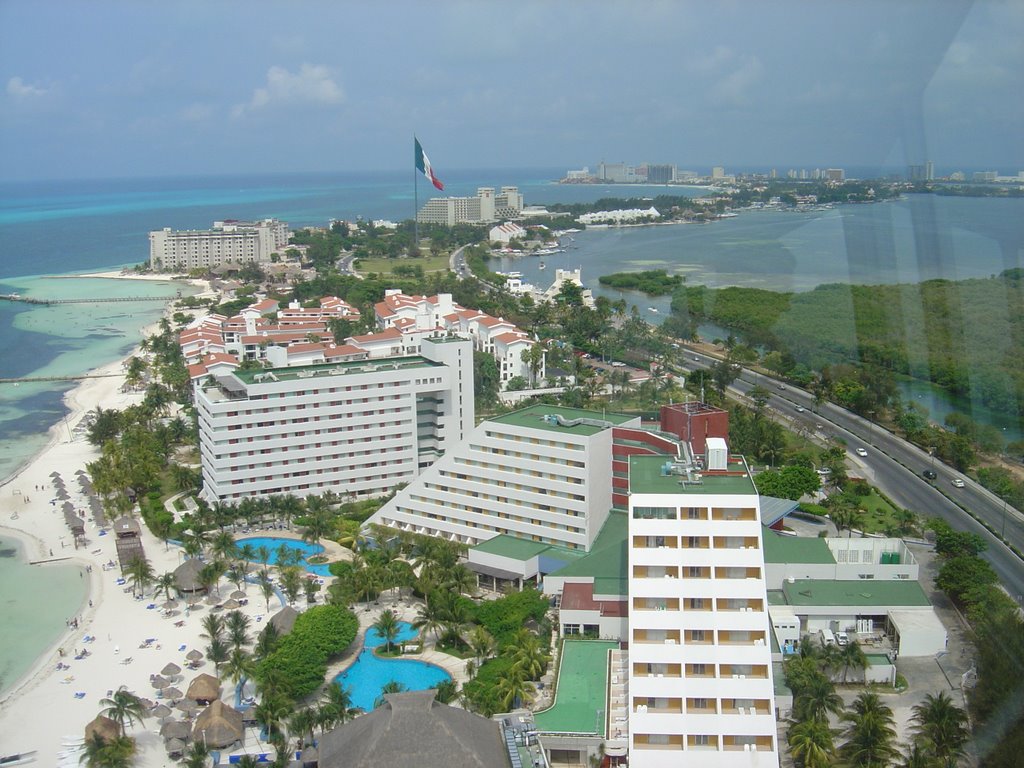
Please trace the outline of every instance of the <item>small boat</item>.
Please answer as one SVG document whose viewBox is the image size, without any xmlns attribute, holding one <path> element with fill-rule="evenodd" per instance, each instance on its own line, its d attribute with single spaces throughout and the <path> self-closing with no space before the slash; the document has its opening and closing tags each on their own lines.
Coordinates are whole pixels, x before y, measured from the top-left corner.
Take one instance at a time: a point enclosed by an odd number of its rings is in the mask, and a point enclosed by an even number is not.
<svg viewBox="0 0 1024 768">
<path fill-rule="evenodd" d="M 647 307 L 648 311 L 655 313 L 657 313 L 659 310 L 657 308 L 653 307 Z"/>
<path fill-rule="evenodd" d="M 0 765 L 4 768 L 21 765 L 34 761 L 37 750 L 33 750 L 25 752 L 2 756 L 0 756 Z"/>
<path fill-rule="evenodd" d="M 544 270 L 546 267 L 546 265 L 542 262 L 541 262 L 538 267 L 540 270 Z"/>
</svg>

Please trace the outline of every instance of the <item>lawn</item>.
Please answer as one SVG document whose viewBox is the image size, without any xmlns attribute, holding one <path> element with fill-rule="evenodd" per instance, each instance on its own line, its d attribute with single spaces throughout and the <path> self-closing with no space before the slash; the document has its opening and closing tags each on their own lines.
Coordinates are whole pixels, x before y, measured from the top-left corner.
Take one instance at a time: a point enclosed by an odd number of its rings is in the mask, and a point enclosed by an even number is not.
<svg viewBox="0 0 1024 768">
<path fill-rule="evenodd" d="M 392 258 L 380 257 L 359 259 L 357 269 L 360 274 L 378 273 L 382 275 L 390 275 L 396 266 L 412 267 L 419 266 L 425 273 L 446 271 L 449 267 L 449 258 L 446 254 L 442 256 L 427 256 L 411 258 Z"/>
<path fill-rule="evenodd" d="M 899 524 L 898 510 L 878 493 L 876 489 L 872 488 L 868 496 L 857 497 L 858 507 L 866 511 L 857 527 L 868 533 L 883 533 L 900 529 Z"/>
</svg>

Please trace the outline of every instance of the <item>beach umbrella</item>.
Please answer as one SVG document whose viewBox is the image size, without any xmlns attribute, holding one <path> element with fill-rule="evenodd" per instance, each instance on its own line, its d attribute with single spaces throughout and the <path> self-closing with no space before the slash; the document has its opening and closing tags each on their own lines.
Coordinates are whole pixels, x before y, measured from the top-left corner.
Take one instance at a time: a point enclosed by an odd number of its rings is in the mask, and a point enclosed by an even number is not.
<svg viewBox="0 0 1024 768">
<path fill-rule="evenodd" d="M 171 610 L 176 609 L 178 606 L 177 600 L 169 599 L 163 603 L 161 607 L 166 610 Z"/>
<path fill-rule="evenodd" d="M 159 704 L 150 711 L 151 716 L 161 720 L 173 714 L 171 709 L 164 704 Z"/>
<path fill-rule="evenodd" d="M 51 478 L 56 477 L 60 477 L 60 473 L 57 471 L 52 471 L 49 475 Z"/>
<path fill-rule="evenodd" d="M 160 729 L 160 734 L 165 740 L 175 739 L 186 740 L 189 736 L 190 732 L 190 728 L 189 724 L 179 721 L 171 720 L 163 724 Z"/>
<path fill-rule="evenodd" d="M 82 469 L 80 468 L 75 471 L 75 475 L 78 476 L 85 476 L 87 473 Z"/>
<path fill-rule="evenodd" d="M 62 506 L 62 511 L 72 513 L 74 513 L 74 505 L 69 501 L 65 501 Z"/>
<path fill-rule="evenodd" d="M 207 605 L 211 605 L 211 606 L 219 604 L 220 598 L 213 594 L 211 594 L 206 597 L 205 601 Z"/>
<path fill-rule="evenodd" d="M 191 682 L 186 695 L 187 699 L 192 699 L 205 704 L 220 698 L 221 686 L 218 678 L 206 673 L 202 673 Z"/>
<path fill-rule="evenodd" d="M 181 672 L 181 667 L 173 662 L 169 662 L 161 671 L 161 674 L 167 676 L 178 676 Z"/>
<path fill-rule="evenodd" d="M 201 738 L 208 747 L 221 748 L 226 747 L 242 739 L 243 731 L 243 717 L 241 713 L 217 699 L 211 704 L 197 717 L 193 729 L 193 739 L 197 741 Z"/>
<path fill-rule="evenodd" d="M 69 500 L 70 496 L 65 489 L 61 489 L 56 492 L 55 496 L 59 499 L 63 501 L 64 500 Z"/>
<path fill-rule="evenodd" d="M 173 738 L 166 741 L 165 746 L 169 757 L 180 757 L 183 752 L 184 752 L 186 745 L 185 741 L 179 738 Z"/>
<path fill-rule="evenodd" d="M 193 649 L 186 654 L 186 659 L 190 661 L 198 661 L 204 659 L 204 654 L 197 649 Z"/>
<path fill-rule="evenodd" d="M 247 593 L 241 590 L 237 590 L 232 592 L 230 596 L 231 599 L 239 600 L 247 597 Z"/>
<path fill-rule="evenodd" d="M 117 722 L 100 714 L 85 726 L 85 741 L 91 741 L 97 737 L 105 742 L 112 742 L 120 736 L 120 727 Z"/>
<path fill-rule="evenodd" d="M 139 702 L 143 708 L 147 709 L 151 709 L 155 706 L 155 702 L 147 698 L 139 698 Z"/>
<path fill-rule="evenodd" d="M 203 706 L 194 701 L 189 699 L 183 699 L 174 706 L 181 711 L 188 717 L 194 716 Z"/>
<path fill-rule="evenodd" d="M 178 689 L 174 687 L 167 687 L 163 689 L 163 694 L 166 699 L 177 700 L 181 699 L 183 697 L 183 693 Z"/>
<path fill-rule="evenodd" d="M 170 686 L 170 681 L 164 677 L 159 675 L 157 675 L 151 678 L 151 683 L 152 687 L 158 690 L 166 688 Z"/>
<path fill-rule="evenodd" d="M 234 610 L 240 607 L 240 605 L 238 601 L 234 599 L 228 599 L 221 607 L 227 610 Z"/>
</svg>

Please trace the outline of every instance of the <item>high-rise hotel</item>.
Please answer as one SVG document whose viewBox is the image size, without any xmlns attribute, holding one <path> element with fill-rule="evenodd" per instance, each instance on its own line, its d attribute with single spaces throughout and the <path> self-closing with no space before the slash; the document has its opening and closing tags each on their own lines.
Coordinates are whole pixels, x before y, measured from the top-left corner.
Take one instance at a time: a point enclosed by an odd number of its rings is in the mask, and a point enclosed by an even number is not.
<svg viewBox="0 0 1024 768">
<path fill-rule="evenodd" d="M 629 720 L 630 764 L 639 768 L 758 766 L 776 768 L 778 761 L 768 614 L 758 495 L 743 457 L 728 456 L 724 439 L 710 436 L 703 466 L 687 450 L 674 460 L 656 456 L 632 456 L 629 465 Z"/>
</svg>

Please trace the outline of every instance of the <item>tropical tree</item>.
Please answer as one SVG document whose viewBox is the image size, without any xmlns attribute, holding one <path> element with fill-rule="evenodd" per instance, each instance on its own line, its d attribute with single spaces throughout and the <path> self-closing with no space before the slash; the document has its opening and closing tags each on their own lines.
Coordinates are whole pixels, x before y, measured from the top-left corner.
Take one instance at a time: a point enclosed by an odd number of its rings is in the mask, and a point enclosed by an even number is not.
<svg viewBox="0 0 1024 768">
<path fill-rule="evenodd" d="M 222 670 L 225 677 L 237 685 L 243 681 L 251 677 L 255 672 L 255 663 L 252 658 L 246 652 L 240 648 L 235 648 L 231 652 L 224 664 Z"/>
<path fill-rule="evenodd" d="M 436 687 L 435 699 L 441 703 L 448 704 L 457 699 L 459 693 L 457 684 L 454 680 L 448 679 L 440 682 Z"/>
<path fill-rule="evenodd" d="M 143 595 L 147 586 L 153 581 L 154 575 L 154 571 L 148 560 L 141 556 L 133 559 L 129 562 L 125 569 L 125 575 L 131 586 L 133 595 Z"/>
<path fill-rule="evenodd" d="M 148 714 L 139 697 L 124 689 L 118 689 L 109 698 L 105 698 L 100 701 L 101 706 L 106 707 L 101 712 L 101 714 L 117 722 L 121 732 L 122 736 L 126 735 L 127 727 L 133 726 L 137 719 L 140 723 Z"/>
<path fill-rule="evenodd" d="M 513 666 L 506 674 L 498 679 L 496 690 L 499 699 L 506 711 L 531 702 L 535 692 L 533 684 L 527 680 L 524 671 Z"/>
<path fill-rule="evenodd" d="M 154 582 L 154 598 L 158 598 L 162 592 L 167 600 L 171 600 L 174 595 L 176 581 L 173 572 L 167 572 L 157 577 Z"/>
<path fill-rule="evenodd" d="M 882 768 L 889 765 L 898 754 L 896 747 L 896 734 L 892 709 L 882 702 L 877 694 L 870 692 L 862 692 L 854 702 L 849 711 L 843 713 L 841 719 L 849 724 L 844 733 L 846 740 L 839 751 L 845 762 L 853 768 Z"/>
<path fill-rule="evenodd" d="M 848 643 L 839 650 L 837 659 L 842 669 L 842 683 L 846 683 L 849 670 L 855 668 L 862 671 L 866 669 L 868 665 L 868 661 L 866 656 L 858 641 L 855 640 Z"/>
<path fill-rule="evenodd" d="M 228 660 L 230 652 L 228 644 L 223 641 L 220 637 L 214 637 L 209 643 L 206 648 L 206 657 L 215 664 L 215 672 L 219 677 L 220 671 L 220 665 Z"/>
<path fill-rule="evenodd" d="M 797 723 L 790 728 L 788 738 L 790 753 L 796 763 L 804 768 L 827 768 L 832 765 L 835 754 L 835 750 L 832 732 L 826 721 L 812 719 Z"/>
<path fill-rule="evenodd" d="M 375 709 L 381 706 L 385 701 L 385 695 L 395 693 L 401 693 L 406 691 L 407 689 L 405 685 L 395 680 L 391 680 L 382 687 L 381 693 L 374 702 L 374 707 Z"/>
<path fill-rule="evenodd" d="M 85 748 L 78 760 L 88 768 L 130 768 L 137 749 L 135 739 L 123 735 L 110 740 L 105 739 L 95 732 L 85 743 Z"/>
<path fill-rule="evenodd" d="M 318 720 L 318 716 L 316 710 L 310 707 L 305 707 L 295 711 L 288 720 L 288 729 L 290 733 L 298 737 L 298 749 L 301 750 L 307 742 L 308 735 L 308 743 L 314 742 L 314 730 Z"/>
<path fill-rule="evenodd" d="M 922 702 L 914 706 L 911 731 L 914 736 L 914 741 L 922 746 L 926 753 L 937 759 L 948 768 L 955 766 L 959 758 L 965 754 L 965 745 L 970 735 L 967 725 L 967 715 L 961 708 L 957 707 L 943 691 L 937 695 L 927 694 Z"/>
<path fill-rule="evenodd" d="M 491 634 L 484 627 L 476 626 L 469 635 L 468 643 L 476 661 L 478 666 L 481 665 L 494 654 L 496 647 L 496 642 Z"/>
<path fill-rule="evenodd" d="M 302 589 L 302 569 L 295 565 L 291 565 L 280 569 L 280 581 L 282 589 L 285 593 L 290 603 L 296 602 Z"/>
<path fill-rule="evenodd" d="M 293 709 L 293 705 L 284 697 L 279 695 L 271 696 L 264 695 L 261 702 L 256 706 L 254 714 L 257 722 L 265 728 L 269 736 L 284 736 L 280 724 L 289 716 Z"/>
<path fill-rule="evenodd" d="M 251 641 L 247 633 L 251 623 L 251 619 L 240 611 L 235 610 L 228 613 L 226 617 L 226 626 L 229 638 L 229 642 L 235 651 L 246 645 Z"/>
<path fill-rule="evenodd" d="M 210 551 L 217 559 L 226 560 L 232 560 L 237 556 L 238 548 L 232 535 L 227 531 L 222 530 L 215 534 L 210 543 Z"/>
<path fill-rule="evenodd" d="M 544 651 L 538 638 L 526 629 L 520 629 L 516 634 L 511 643 L 504 648 L 503 655 L 510 657 L 513 663 L 513 668 L 521 671 L 527 680 L 534 680 L 539 678 L 543 673 L 550 658 Z"/>
<path fill-rule="evenodd" d="M 385 641 L 388 653 L 390 653 L 392 645 L 400 631 L 399 621 L 395 612 L 390 609 L 386 609 L 381 614 L 379 618 L 371 626 L 380 636 Z"/>
<path fill-rule="evenodd" d="M 204 564 L 200 569 L 197 575 L 197 580 L 207 593 L 217 589 L 219 595 L 219 581 L 225 570 L 224 564 L 220 561 L 215 560 Z"/>
<path fill-rule="evenodd" d="M 279 632 L 274 624 L 268 622 L 258 636 L 253 651 L 254 657 L 259 660 L 265 659 L 271 653 L 275 650 L 280 639 Z"/>
<path fill-rule="evenodd" d="M 266 570 L 262 570 L 258 575 L 258 582 L 261 592 L 265 599 L 266 609 L 269 613 L 269 604 L 270 598 L 274 596 L 274 587 L 268 572 Z"/>
<path fill-rule="evenodd" d="M 210 613 L 203 617 L 201 623 L 203 630 L 201 637 L 212 640 L 221 638 L 225 628 L 225 620 L 221 615 Z"/>
<path fill-rule="evenodd" d="M 319 709 L 320 715 L 320 726 L 324 731 L 355 717 L 359 710 L 353 707 L 351 695 L 351 688 L 344 687 L 337 683 L 329 683 L 323 692 Z"/>
<path fill-rule="evenodd" d="M 823 674 L 811 679 L 806 687 L 795 697 L 793 710 L 795 718 L 799 721 L 810 721 L 827 722 L 829 714 L 839 714 L 843 708 L 843 702 L 841 698 L 835 691 L 834 685 Z"/>
</svg>

